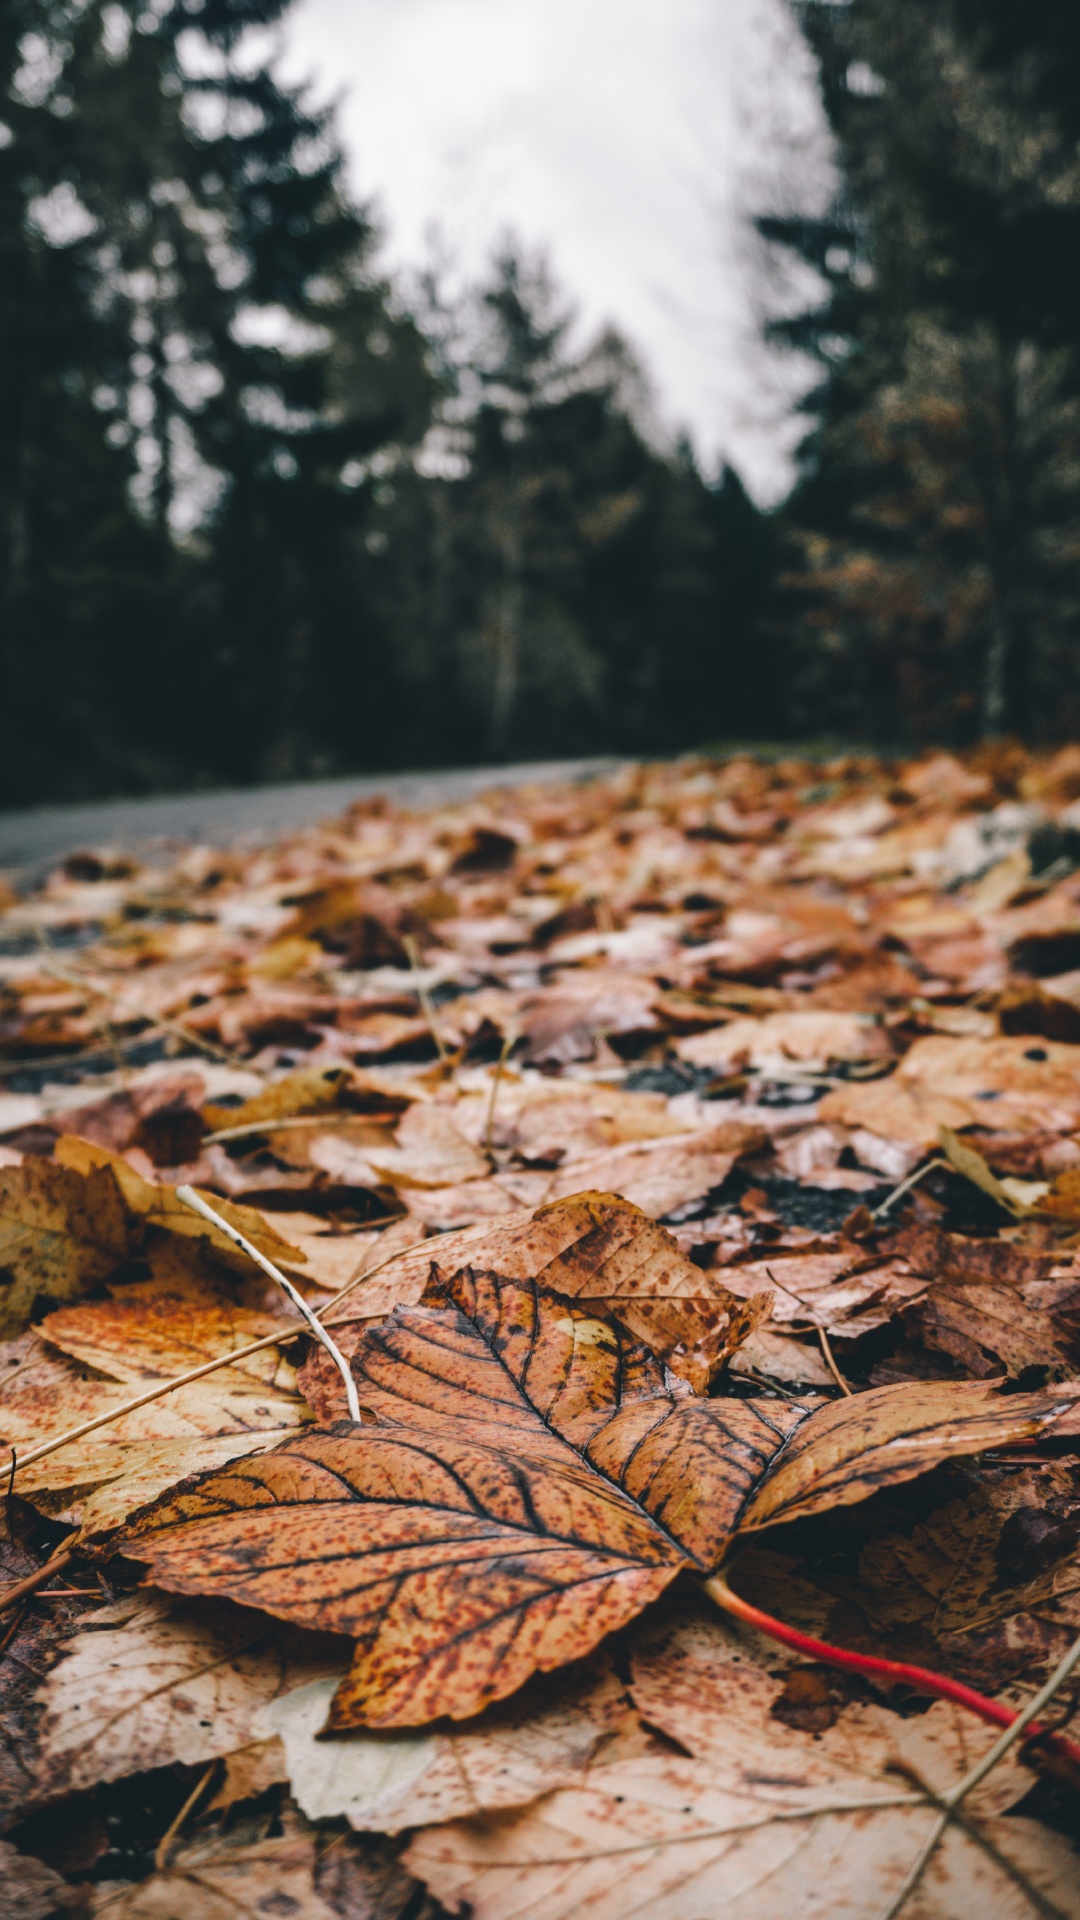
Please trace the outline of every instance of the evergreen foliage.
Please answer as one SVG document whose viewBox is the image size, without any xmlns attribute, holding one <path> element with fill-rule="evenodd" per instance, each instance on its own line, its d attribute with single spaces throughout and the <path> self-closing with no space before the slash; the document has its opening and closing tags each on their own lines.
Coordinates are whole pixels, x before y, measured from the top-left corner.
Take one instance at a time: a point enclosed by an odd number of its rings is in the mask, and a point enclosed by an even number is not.
<svg viewBox="0 0 1080 1920">
<path fill-rule="evenodd" d="M 543 272 L 507 252 L 484 287 L 441 317 L 434 303 L 416 319 L 373 269 L 370 222 L 346 195 L 331 119 L 281 82 L 264 47 L 283 0 L 8 0 L 0 35 L 0 593 L 2 597 L 0 795 L 5 803 L 419 764 L 627 747 L 664 750 L 743 730 L 754 698 L 746 661 L 768 596 L 770 528 L 730 477 L 710 491 L 687 452 L 662 453 L 645 427 L 639 376 L 615 335 L 580 354 Z"/>
<path fill-rule="evenodd" d="M 1080 365 L 1078 353 L 1080 182 L 1075 96 L 1062 76 L 1077 69 L 1078 30 L 1068 11 L 1043 0 L 1031 9 L 961 0 L 797 0 L 797 13 L 817 60 L 840 170 L 840 191 L 823 218 L 761 222 L 766 241 L 793 251 L 820 275 L 822 299 L 773 329 L 777 337 L 815 357 L 822 374 L 806 405 L 812 422 L 802 451 L 803 477 L 787 513 L 795 550 L 789 583 L 800 658 L 794 691 L 796 722 L 873 736 L 966 740 L 1010 731 L 1053 737 L 1076 729 L 1080 716 L 1076 639 L 1080 604 Z"/>
</svg>

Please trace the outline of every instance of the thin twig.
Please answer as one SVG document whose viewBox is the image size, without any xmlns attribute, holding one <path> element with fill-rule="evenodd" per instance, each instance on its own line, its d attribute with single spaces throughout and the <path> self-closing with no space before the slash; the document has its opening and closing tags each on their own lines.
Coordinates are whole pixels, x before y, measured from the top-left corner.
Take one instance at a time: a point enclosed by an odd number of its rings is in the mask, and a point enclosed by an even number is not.
<svg viewBox="0 0 1080 1920">
<path fill-rule="evenodd" d="M 880 1920 L 895 1920 L 909 1896 L 916 1890 L 956 1810 L 964 1799 L 997 1765 L 1013 1745 L 1033 1723 L 1080 1662 L 1080 1637 L 1070 1648 L 1047 1681 L 982 1757 L 959 1782 L 939 1796 L 941 1812 L 932 1830 L 898 1893 L 880 1916 Z"/>
<path fill-rule="evenodd" d="M 113 986 L 102 987 L 79 973 L 66 969 L 50 958 L 41 963 L 43 971 L 73 987 L 83 990 L 117 1006 L 174 1036 L 180 1038 L 188 1045 L 204 1051 L 225 1064 L 248 1070 L 247 1064 L 216 1043 L 169 1016 L 150 1011 Z"/>
<path fill-rule="evenodd" d="M 912 1189 L 931 1172 L 937 1169 L 952 1170 L 949 1162 L 939 1158 L 934 1158 L 917 1169 L 898 1185 L 872 1213 L 873 1219 L 881 1219 L 903 1195 Z"/>
<path fill-rule="evenodd" d="M 324 1347 L 341 1375 L 345 1388 L 349 1417 L 356 1423 L 360 1423 L 360 1410 L 356 1386 L 349 1364 L 332 1338 L 298 1289 L 259 1249 L 209 1205 L 194 1188 L 184 1185 L 176 1188 L 177 1196 L 183 1204 L 217 1227 L 279 1285 L 304 1318 L 315 1337 Z"/>
<path fill-rule="evenodd" d="M 819 1324 L 818 1331 L 819 1342 L 825 1363 L 841 1391 L 845 1395 L 851 1397 L 854 1391 L 844 1378 L 835 1360 L 825 1327 Z"/>
<path fill-rule="evenodd" d="M 65 1568 L 74 1557 L 74 1548 L 62 1544 L 43 1565 L 32 1573 L 0 1594 L 0 1612 L 6 1611 L 34 1593 Z"/>
<path fill-rule="evenodd" d="M 0 1660 L 4 1657 L 19 1632 L 24 1620 L 28 1600 L 24 1600 L 22 1604 L 16 1608 L 0 1640 Z"/>
<path fill-rule="evenodd" d="M 17 1460 L 18 1468 L 25 1468 L 103 1427 L 109 1425 L 179 1388 L 271 1348 L 289 1345 L 308 1331 L 306 1325 L 292 1328 L 286 1327 L 239 1348 L 224 1353 L 180 1375 L 158 1382 L 154 1387 L 103 1414 L 96 1416 L 33 1448 Z M 336 1305 L 347 1294 L 401 1257 L 399 1250 L 352 1277 L 328 1305 Z M 325 1323 L 331 1326 L 384 1318 L 384 1313 L 365 1315 L 348 1314 L 340 1321 L 334 1319 Z"/>
<path fill-rule="evenodd" d="M 516 1037 L 512 1026 L 506 1033 L 493 1078 L 486 1120 L 484 1150 L 489 1160 L 493 1162 L 493 1130 L 497 1098 L 507 1058 Z"/>
<path fill-rule="evenodd" d="M 154 1861 L 155 1869 L 160 1872 L 166 1870 L 172 1845 L 208 1785 L 218 1766 L 218 1759 L 214 1758 L 203 1773 L 162 1837 L 155 1851 Z"/>
<path fill-rule="evenodd" d="M 274 1133 L 286 1129 L 307 1128 L 331 1124 L 345 1120 L 355 1121 L 364 1117 L 340 1108 L 330 1108 L 320 1114 L 259 1120 L 217 1130 L 203 1136 L 202 1145 L 217 1143 L 252 1135 Z"/>
<path fill-rule="evenodd" d="M 415 943 L 411 936 L 405 935 L 403 939 L 403 945 L 407 954 L 415 977 L 413 983 L 426 1021 L 437 1049 L 440 1061 L 445 1066 L 448 1061 L 448 1052 L 436 1019 L 421 972 L 420 963 Z"/>
</svg>

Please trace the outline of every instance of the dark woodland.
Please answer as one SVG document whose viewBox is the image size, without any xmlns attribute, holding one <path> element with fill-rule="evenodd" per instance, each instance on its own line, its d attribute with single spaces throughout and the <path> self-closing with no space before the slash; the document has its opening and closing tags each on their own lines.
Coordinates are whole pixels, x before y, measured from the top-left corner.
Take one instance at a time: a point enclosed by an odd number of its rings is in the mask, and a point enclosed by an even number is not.
<svg viewBox="0 0 1080 1920">
<path fill-rule="evenodd" d="M 833 202 L 814 218 L 760 211 L 762 249 L 814 268 L 810 298 L 771 322 L 772 345 L 813 363 L 796 488 L 780 509 L 759 511 L 731 468 L 710 481 L 687 445 L 663 442 L 630 348 L 612 331 L 581 348 L 565 300 L 538 263 L 508 241 L 482 284 L 460 293 L 390 286 L 378 276 L 371 218 L 349 198 L 332 120 L 251 53 L 251 30 L 275 23 L 281 0 L 176 0 L 143 10 L 125 0 L 8 0 L 0 21 L 0 798 L 6 804 L 582 752 L 664 753 L 737 741 L 808 739 L 886 745 L 1068 736 L 1080 722 L 1080 424 L 1078 19 L 1049 0 L 1019 9 L 1003 0 L 799 0 L 798 19 L 817 63 L 839 169 Z"/>
</svg>

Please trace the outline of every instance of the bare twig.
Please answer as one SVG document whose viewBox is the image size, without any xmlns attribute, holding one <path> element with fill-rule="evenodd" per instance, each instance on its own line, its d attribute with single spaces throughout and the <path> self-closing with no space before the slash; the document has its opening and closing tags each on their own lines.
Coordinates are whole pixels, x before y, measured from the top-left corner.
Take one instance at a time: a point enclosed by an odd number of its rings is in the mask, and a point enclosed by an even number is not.
<svg viewBox="0 0 1080 1920">
<path fill-rule="evenodd" d="M 0 1612 L 6 1611 L 35 1593 L 68 1565 L 74 1557 L 74 1548 L 62 1543 L 47 1562 L 22 1580 L 0 1593 Z"/>
<path fill-rule="evenodd" d="M 911 1190 L 931 1172 L 937 1169 L 950 1170 L 950 1163 L 940 1158 L 934 1158 L 917 1169 L 898 1185 L 873 1212 L 872 1216 L 875 1220 L 882 1218 L 904 1194 Z"/>
<path fill-rule="evenodd" d="M 426 1021 L 437 1049 L 440 1061 L 445 1066 L 448 1061 L 448 1051 L 440 1031 L 422 976 L 419 958 L 415 943 L 411 936 L 406 935 L 403 939 L 403 945 L 408 956 L 414 976 L 414 986 Z"/>
<path fill-rule="evenodd" d="M 160 1872 L 166 1870 L 173 1844 L 204 1792 L 219 1765 L 216 1756 L 202 1774 L 159 1842 L 154 1855 L 155 1869 Z"/>
<path fill-rule="evenodd" d="M 202 1050 L 225 1064 L 250 1070 L 247 1065 L 221 1046 L 169 1016 L 151 1011 L 131 999 L 115 986 L 103 987 L 77 972 L 65 968 L 50 958 L 41 962 L 43 971 L 73 987 L 83 990 L 117 1006 L 152 1025 L 184 1041 L 187 1045 Z"/>
<path fill-rule="evenodd" d="M 356 1423 L 360 1423 L 360 1410 L 356 1387 L 349 1364 L 332 1338 L 298 1289 L 258 1248 L 210 1206 L 194 1188 L 184 1185 L 177 1188 L 177 1196 L 186 1206 L 217 1227 L 279 1285 L 302 1315 L 316 1338 L 324 1347 L 341 1375 L 345 1388 L 349 1417 Z"/>
<path fill-rule="evenodd" d="M 845 1396 L 853 1396 L 853 1390 L 840 1371 L 833 1354 L 825 1327 L 819 1324 L 818 1331 L 819 1342 L 825 1363 L 841 1391 Z"/>
</svg>

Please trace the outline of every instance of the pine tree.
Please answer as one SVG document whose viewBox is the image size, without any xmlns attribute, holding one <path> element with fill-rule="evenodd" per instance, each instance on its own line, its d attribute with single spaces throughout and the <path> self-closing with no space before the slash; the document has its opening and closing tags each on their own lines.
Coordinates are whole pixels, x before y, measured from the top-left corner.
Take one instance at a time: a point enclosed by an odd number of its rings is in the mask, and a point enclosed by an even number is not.
<svg viewBox="0 0 1080 1920">
<path fill-rule="evenodd" d="M 54 388 L 64 433 L 82 432 L 87 458 L 110 475 L 114 535 L 139 554 L 143 618 L 132 621 L 117 557 L 102 566 L 103 600 L 92 615 L 98 757 L 80 775 L 95 785 L 247 778 L 357 763 L 365 751 L 357 708 L 343 711 L 342 692 L 360 693 L 379 639 L 364 619 L 363 525 L 371 507 L 370 457 L 397 437 L 423 433 L 429 397 L 422 340 L 370 272 L 371 227 L 346 196 L 328 114 L 312 112 L 243 38 L 280 12 L 280 0 L 181 0 L 153 11 L 122 1 L 16 0 L 22 12 L 9 46 L 9 65 L 29 46 L 36 76 L 18 98 L 11 145 L 0 157 L 10 187 L 2 224 L 32 298 L 12 278 L 11 327 L 27 324 L 26 354 L 10 358 L 12 405 L 37 410 L 22 434 L 23 455 L 49 468 L 46 496 L 59 476 L 40 410 Z M 52 692 L 56 711 L 80 713 L 70 643 Z M 25 734 L 26 700 L 15 698 L 12 707 Z M 35 238 L 33 207 L 46 223 Z"/>
<path fill-rule="evenodd" d="M 660 751 L 713 740 L 745 723 L 751 679 L 745 666 L 760 613 L 760 580 L 751 589 L 732 542 L 720 568 L 717 560 L 732 522 L 765 524 L 731 476 L 715 496 L 704 484 L 688 447 L 664 452 L 650 436 L 643 379 L 625 343 L 610 330 L 581 351 L 573 345 L 570 318 L 544 267 L 509 247 L 494 263 L 489 280 L 447 308 L 428 292 L 426 327 L 438 344 L 444 392 L 435 463 L 442 470 L 402 482 L 386 534 L 393 546 L 408 515 L 407 578 L 390 568 L 412 635 L 407 667 L 419 714 L 432 715 L 432 729 L 417 740 L 417 753 L 485 758 L 612 749 Z"/>
<path fill-rule="evenodd" d="M 788 512 L 799 541 L 804 650 L 800 718 L 893 738 L 900 730 L 962 739 L 1012 730 L 1054 731 L 1068 727 L 1080 687 L 1062 688 L 1077 617 L 1076 561 L 1080 556 L 1080 376 L 1067 330 L 1048 328 L 1020 270 L 1038 222 L 1029 217 L 1023 245 L 1015 237 L 1024 208 L 1057 200 L 1062 222 L 1074 225 L 1080 204 L 1080 171 L 1042 124 L 1012 65 L 997 74 L 985 66 L 962 7 L 896 0 L 808 1 L 797 9 L 817 59 L 841 168 L 842 189 L 825 219 L 762 222 L 764 235 L 813 265 L 824 282 L 824 299 L 776 331 L 818 359 L 823 377 L 807 403 L 814 422 L 803 449 L 804 477 Z"/>
</svg>

